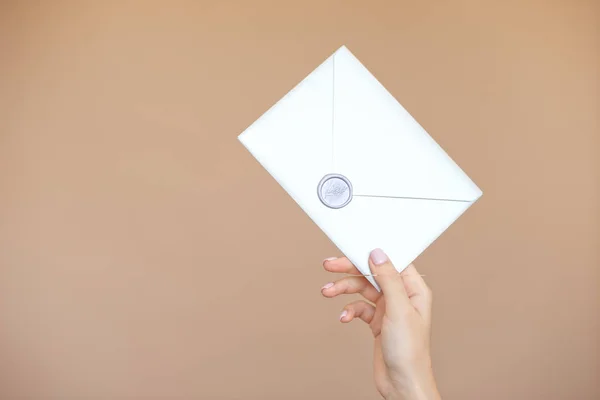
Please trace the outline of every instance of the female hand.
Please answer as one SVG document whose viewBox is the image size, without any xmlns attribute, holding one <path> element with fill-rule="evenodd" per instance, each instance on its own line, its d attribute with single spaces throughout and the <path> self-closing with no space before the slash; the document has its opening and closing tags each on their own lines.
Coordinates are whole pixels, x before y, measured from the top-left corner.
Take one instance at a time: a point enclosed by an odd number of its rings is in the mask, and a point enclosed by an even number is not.
<svg viewBox="0 0 600 400">
<path fill-rule="evenodd" d="M 369 302 L 361 300 L 349 304 L 345 306 L 340 317 L 341 322 L 347 323 L 358 317 L 369 325 L 374 337 L 374 377 L 377 390 L 386 400 L 440 399 L 431 367 L 430 348 L 431 313 L 432 297 L 431 292 L 412 264 L 399 274 L 382 249 L 376 249 L 370 254 L 369 263 L 371 272 L 382 291 L 377 291 L 347 258 L 326 259 L 323 264 L 326 271 L 356 275 L 346 277 L 322 287 L 322 293 L 325 297 L 332 298 L 342 294 L 360 293 Z"/>
</svg>

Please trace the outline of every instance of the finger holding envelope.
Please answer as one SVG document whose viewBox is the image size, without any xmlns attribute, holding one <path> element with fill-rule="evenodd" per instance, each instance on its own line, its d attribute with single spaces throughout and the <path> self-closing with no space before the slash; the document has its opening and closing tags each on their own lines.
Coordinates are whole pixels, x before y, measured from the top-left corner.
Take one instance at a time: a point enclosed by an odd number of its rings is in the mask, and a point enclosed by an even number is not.
<svg viewBox="0 0 600 400">
<path fill-rule="evenodd" d="M 386 315 L 399 320 L 411 310 L 420 314 L 423 319 L 428 323 L 430 322 L 431 292 L 420 275 L 412 264 L 405 268 L 399 273 L 398 272 L 386 254 L 380 249 L 375 249 L 371 254 L 369 261 L 370 268 L 374 273 L 375 278 L 382 290 L 386 304 Z"/>
<path fill-rule="evenodd" d="M 412 263 L 400 273 L 408 296 L 411 303 L 421 316 L 430 322 L 431 314 L 432 292 L 425 282 L 422 275 L 418 273 L 414 265 Z"/>
<path fill-rule="evenodd" d="M 335 282 L 331 282 L 322 287 L 322 293 L 325 297 L 332 298 L 342 294 L 352 294 L 359 293 L 366 299 L 374 303 L 381 298 L 382 293 L 377 291 L 351 262 L 348 258 L 344 257 L 337 258 L 333 257 L 324 260 L 323 265 L 326 270 L 330 272 L 348 274 L 353 276 L 345 277 Z M 415 267 L 411 264 L 398 274 L 404 290 L 403 291 L 412 305 L 426 320 L 430 321 L 430 313 L 432 297 L 431 291 L 423 279 L 423 276 L 418 273 Z M 354 316 L 350 319 L 346 320 L 347 316 L 341 320 L 348 323 Z M 349 303 L 351 310 L 353 307 L 354 303 Z M 394 272 L 388 271 L 393 275 L 398 272 L 391 270 Z M 357 307 L 361 308 L 362 304 Z"/>
<path fill-rule="evenodd" d="M 322 287 L 322 294 L 326 297 L 332 298 L 342 294 L 360 294 L 366 299 L 372 302 L 376 302 L 380 298 L 381 294 L 371 285 L 367 279 L 363 277 L 356 267 L 345 257 L 334 259 L 328 259 L 323 262 L 324 267 L 327 271 L 339 273 L 344 273 L 352 275 L 327 284 Z"/>
<path fill-rule="evenodd" d="M 360 271 L 357 269 L 347 257 L 341 257 L 339 258 L 333 257 L 324 260 L 323 263 L 325 270 L 336 273 L 343 273 L 355 275 L 361 275 Z"/>
</svg>

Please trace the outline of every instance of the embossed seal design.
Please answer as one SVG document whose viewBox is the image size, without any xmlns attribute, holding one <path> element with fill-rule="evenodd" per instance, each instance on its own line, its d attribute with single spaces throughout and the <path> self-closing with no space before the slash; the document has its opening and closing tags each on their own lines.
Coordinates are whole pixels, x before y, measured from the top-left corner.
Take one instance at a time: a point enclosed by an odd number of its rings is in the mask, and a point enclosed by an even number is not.
<svg viewBox="0 0 600 400">
<path fill-rule="evenodd" d="M 352 199 L 352 186 L 349 180 L 345 176 L 338 174 L 328 174 L 323 177 L 319 183 L 317 189 L 317 193 L 320 200 L 325 206 L 334 209 L 344 208 Z"/>
</svg>

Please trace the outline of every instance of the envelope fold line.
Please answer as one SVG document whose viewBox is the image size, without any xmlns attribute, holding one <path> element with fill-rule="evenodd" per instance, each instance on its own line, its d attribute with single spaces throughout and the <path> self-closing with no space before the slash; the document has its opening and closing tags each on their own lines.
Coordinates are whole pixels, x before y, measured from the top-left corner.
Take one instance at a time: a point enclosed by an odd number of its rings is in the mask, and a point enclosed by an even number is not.
<svg viewBox="0 0 600 400">
<path fill-rule="evenodd" d="M 331 144 L 332 148 L 331 157 L 331 165 L 332 171 L 335 171 L 336 166 L 335 165 L 335 52 L 332 56 L 332 110 L 331 133 L 331 139 L 332 143 Z"/>
<path fill-rule="evenodd" d="M 453 202 L 457 202 L 472 203 L 476 200 L 451 199 L 432 198 L 420 197 L 395 196 L 370 195 L 353 194 L 353 197 L 376 198 L 385 198 L 396 199 L 417 200 L 434 201 Z"/>
<path fill-rule="evenodd" d="M 334 145 L 335 171 L 346 176 L 353 182 L 354 194 L 370 194 L 382 196 L 416 197 L 446 199 L 476 200 L 481 192 L 464 172 L 435 141 L 415 119 L 348 49 L 342 47 L 334 54 L 335 124 L 335 141 Z"/>
</svg>

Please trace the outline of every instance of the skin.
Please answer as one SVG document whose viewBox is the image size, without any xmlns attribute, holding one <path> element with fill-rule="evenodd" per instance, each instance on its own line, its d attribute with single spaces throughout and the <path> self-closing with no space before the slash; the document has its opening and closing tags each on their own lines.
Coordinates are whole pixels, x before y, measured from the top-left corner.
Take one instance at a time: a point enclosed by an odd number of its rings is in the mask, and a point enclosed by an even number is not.
<svg viewBox="0 0 600 400">
<path fill-rule="evenodd" d="M 332 298 L 345 294 L 361 294 L 365 299 L 346 304 L 340 317 L 341 323 L 348 323 L 355 319 L 360 319 L 369 325 L 374 338 L 374 379 L 377 390 L 387 400 L 437 400 L 441 398 L 436 385 L 431 365 L 430 346 L 432 292 L 412 264 L 399 274 L 382 250 L 378 249 L 372 252 L 369 261 L 371 271 L 382 292 L 377 291 L 346 257 L 330 259 L 323 261 L 324 268 L 329 272 L 351 274 L 322 287 L 323 297 Z"/>
</svg>

